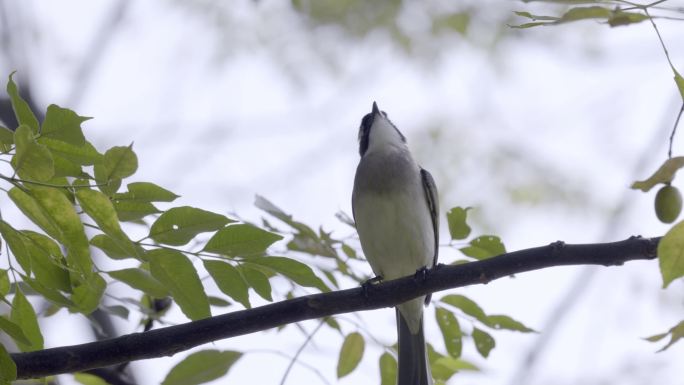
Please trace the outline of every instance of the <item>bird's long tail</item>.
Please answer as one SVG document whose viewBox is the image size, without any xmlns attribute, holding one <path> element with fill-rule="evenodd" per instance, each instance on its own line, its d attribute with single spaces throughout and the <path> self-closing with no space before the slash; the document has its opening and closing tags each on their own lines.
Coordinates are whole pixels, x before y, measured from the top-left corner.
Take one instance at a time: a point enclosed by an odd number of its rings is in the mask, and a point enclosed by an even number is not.
<svg viewBox="0 0 684 385">
<path fill-rule="evenodd" d="M 420 327 L 417 334 L 412 334 L 402 314 L 396 309 L 397 326 L 398 332 L 398 370 L 397 385 L 432 385 L 432 379 L 429 364 L 427 357 L 425 340 L 423 330 L 423 322 L 421 318 Z"/>
</svg>

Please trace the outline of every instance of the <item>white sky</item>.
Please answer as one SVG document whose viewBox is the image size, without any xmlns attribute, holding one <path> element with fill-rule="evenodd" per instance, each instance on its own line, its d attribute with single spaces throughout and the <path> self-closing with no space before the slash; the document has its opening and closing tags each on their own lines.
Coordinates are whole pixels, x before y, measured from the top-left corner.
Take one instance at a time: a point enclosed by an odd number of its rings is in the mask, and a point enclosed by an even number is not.
<svg viewBox="0 0 684 385">
<path fill-rule="evenodd" d="M 658 223 L 651 209 L 655 191 L 648 194 L 626 190 L 633 180 L 645 177 L 665 158 L 667 139 L 679 102 L 672 76 L 652 28 L 647 23 L 614 29 L 592 22 L 517 31 L 490 50 L 484 44 L 512 10 L 540 10 L 536 4 L 487 2 L 473 32 L 483 34 L 470 40 L 452 36 L 432 41 L 439 49 L 431 54 L 408 56 L 378 32 L 361 41 L 349 40 L 328 27 L 311 33 L 287 7 L 273 1 L 237 2 L 212 10 L 212 17 L 188 10 L 192 7 L 171 1 L 131 2 L 79 103 L 69 99 L 76 71 L 99 27 L 116 1 L 30 1 L 8 7 L 19 11 L 27 46 L 22 67 L 11 67 L 0 58 L 0 75 L 14 69 L 31 76 L 39 104 L 57 103 L 96 118 L 85 125 L 86 133 L 100 150 L 133 142 L 141 164 L 132 181 L 153 181 L 183 196 L 176 202 L 257 220 L 262 214 L 252 206 L 254 194 L 263 195 L 304 222 L 346 235 L 350 232 L 333 217 L 338 210 L 349 212 L 353 176 L 358 158 L 356 138 L 359 122 L 375 99 L 406 135 L 417 159 L 434 174 L 440 189 L 442 214 L 452 206 L 474 206 L 475 232 L 500 234 L 509 250 L 538 246 L 558 240 L 581 243 L 623 239 L 631 235 L 659 236 L 669 228 Z M 662 292 L 656 262 L 634 262 L 618 268 L 600 268 L 545 352 L 529 384 L 678 384 L 684 350 L 681 343 L 664 353 L 654 354 L 659 347 L 639 338 L 664 331 L 683 318 L 681 281 Z M 544 321 L 578 275 L 587 274 L 584 268 L 554 268 L 454 291 L 476 299 L 488 313 L 507 314 L 543 332 Z M 293 355 L 305 338 L 293 326 L 282 332 L 270 331 L 219 342 L 206 348 L 252 350 L 231 371 L 227 383 L 278 384 L 289 361 L 271 352 Z M 537 336 L 495 332 L 497 345 L 487 361 L 479 358 L 471 343 L 465 343 L 464 357 L 482 367 L 485 372 L 453 377 L 452 384 L 508 384 Z M 333 383 L 341 336 L 324 328 L 300 357 Z M 365 329 L 385 344 L 395 340 L 394 311 L 387 310 L 342 317 L 345 332 L 355 331 L 360 316 Z M 87 336 L 63 326 L 75 319 L 62 312 L 44 324 L 47 347 L 87 341 Z M 662 20 L 658 23 L 676 66 L 684 73 L 684 23 Z M 380 348 L 369 340 L 363 365 L 340 384 L 377 383 Z M 160 382 L 170 367 L 186 355 L 133 363 L 143 383 Z M 312 371 L 296 365 L 287 383 L 324 384 Z M 426 308 L 428 341 L 444 351 L 432 307 Z M 625 194 L 628 207 L 610 229 L 606 221 Z M 643 153 L 649 154 L 645 165 L 634 170 Z M 445 247 L 442 259 L 451 260 L 456 254 Z M 4 218 L 12 212 L 6 203 L 0 203 Z M 186 322 L 175 308 L 173 322 Z M 682 153 L 681 134 L 673 152 Z M 302 324 L 309 331 L 317 325 L 313 321 Z"/>
</svg>

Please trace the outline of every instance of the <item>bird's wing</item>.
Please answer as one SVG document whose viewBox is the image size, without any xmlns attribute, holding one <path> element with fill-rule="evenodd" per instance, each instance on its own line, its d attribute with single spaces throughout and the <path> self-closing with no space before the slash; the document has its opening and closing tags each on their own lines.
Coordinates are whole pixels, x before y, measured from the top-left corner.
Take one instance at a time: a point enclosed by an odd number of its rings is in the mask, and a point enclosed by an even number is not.
<svg viewBox="0 0 684 385">
<path fill-rule="evenodd" d="M 432 266 L 434 267 L 437 263 L 439 247 L 439 205 L 437 187 L 431 174 L 426 170 L 421 168 L 420 170 L 421 178 L 431 216 L 434 234 L 434 257 Z"/>
</svg>

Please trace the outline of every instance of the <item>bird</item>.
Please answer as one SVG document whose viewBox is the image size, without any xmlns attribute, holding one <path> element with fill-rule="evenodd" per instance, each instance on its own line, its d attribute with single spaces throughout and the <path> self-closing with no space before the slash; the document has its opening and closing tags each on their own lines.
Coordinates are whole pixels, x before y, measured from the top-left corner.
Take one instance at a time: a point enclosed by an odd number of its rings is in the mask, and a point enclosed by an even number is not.
<svg viewBox="0 0 684 385">
<path fill-rule="evenodd" d="M 387 114 L 379 109 L 377 103 L 373 101 L 372 110 L 362 118 L 358 135 L 360 160 L 356 170 L 352 195 L 352 210 L 362 250 L 377 279 L 390 280 L 414 274 L 437 265 L 439 235 L 438 196 L 436 185 L 431 174 L 416 163 L 408 147 L 406 138 L 389 119 Z M 430 302 L 429 294 L 400 304 L 396 308 L 396 316 L 398 340 L 398 362 L 397 385 L 425 385 L 432 384 L 430 367 L 426 352 L 423 324 L 423 306 Z"/>
</svg>

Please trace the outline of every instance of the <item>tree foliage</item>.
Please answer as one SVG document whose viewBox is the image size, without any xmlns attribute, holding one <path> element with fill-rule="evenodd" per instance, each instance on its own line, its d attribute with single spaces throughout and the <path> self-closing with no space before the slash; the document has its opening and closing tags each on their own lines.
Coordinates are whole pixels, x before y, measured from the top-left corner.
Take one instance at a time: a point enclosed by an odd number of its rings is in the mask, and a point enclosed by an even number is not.
<svg viewBox="0 0 684 385">
<path fill-rule="evenodd" d="M 1 256 L 0 297 L 10 310 L 0 317 L 0 330 L 12 339 L 15 346 L 0 346 L 0 384 L 7 384 L 16 378 L 16 368 L 9 351 L 30 352 L 45 349 L 39 321 L 65 309 L 75 317 L 91 318 L 96 310 L 127 319 L 134 314 L 143 319 L 144 331 L 162 319 L 168 306 L 177 306 L 189 320 L 203 320 L 226 308 L 251 308 L 250 291 L 267 301 L 280 300 L 311 292 L 326 292 L 339 290 L 343 279 L 361 283 L 370 278 L 356 270 L 356 263 L 363 260 L 352 243 L 299 221 L 263 197 L 257 197 L 255 205 L 267 215 L 260 224 L 190 206 L 172 206 L 179 195 L 153 183 L 133 180 L 139 164 L 132 144 L 116 146 L 101 151 L 90 143 L 82 128 L 90 118 L 53 104 L 47 107 L 42 123 L 20 95 L 11 74 L 6 87 L 18 123 L 16 127 L 0 127 L 0 158 L 7 166 L 0 170 L 3 192 L 32 224 L 30 228 L 20 228 L 18 218 L 0 217 Z M 463 349 L 471 349 L 485 359 L 496 346 L 494 335 L 499 330 L 534 332 L 530 327 L 505 315 L 487 313 L 471 299 L 459 294 L 447 294 L 436 300 L 434 319 L 443 336 L 445 350 L 427 345 L 433 376 L 442 384 L 458 372 L 478 368 L 462 358 Z M 593 5 L 572 6 L 555 16 L 536 15 L 524 10 L 515 14 L 532 21 L 515 26 L 525 28 L 563 24 L 583 20 L 599 20 L 613 27 L 648 21 L 657 29 L 647 6 L 631 5 L 629 9 L 612 6 L 628 2 L 618 1 Z M 200 384 L 226 375 L 247 349 L 240 351 L 204 350 L 190 354 L 167 374 L 163 384 Z M 473 235 L 467 220 L 469 208 L 454 207 L 446 213 L 452 247 L 461 251 L 460 260 L 444 262 L 456 264 L 491 258 L 506 252 L 503 241 L 495 235 Z M 362 329 L 347 331 L 333 316 L 320 324 L 342 333 L 337 371 L 340 378 L 354 371 L 365 355 L 367 343 L 379 344 Z M 658 252 L 664 287 L 684 275 L 684 225 L 680 221 L 662 238 Z M 337 22 L 350 6 L 362 6 L 365 24 L 394 15 L 371 12 L 375 7 L 361 2 L 344 2 L 338 7 L 318 7 L 315 2 L 295 1 L 295 8 L 323 23 Z M 662 167 L 646 180 L 632 186 L 645 192 L 657 184 L 669 185 L 684 162 L 670 154 Z M 387 344 L 378 358 L 382 384 L 393 384 L 396 373 L 396 346 Z M 123 284 L 138 293 L 134 302 L 105 298 L 111 285 Z M 464 34 L 468 24 L 467 14 L 455 13 L 439 19 L 441 24 Z M 684 336 L 682 322 L 665 332 L 646 339 L 653 342 L 669 337 L 665 350 Z M 684 98 L 684 80 L 670 61 L 676 85 Z M 274 289 L 273 280 L 288 282 L 285 290 Z M 49 310 L 36 312 L 36 302 L 49 303 Z M 88 374 L 77 374 L 76 380 L 89 384 Z M 145 228 L 145 236 L 136 240 L 132 235 Z M 208 286 L 215 284 L 221 293 L 209 293 Z M 100 268 L 100 258 L 108 258 L 107 269 Z M 354 226 L 347 216 L 340 214 L 341 221 Z"/>
</svg>

